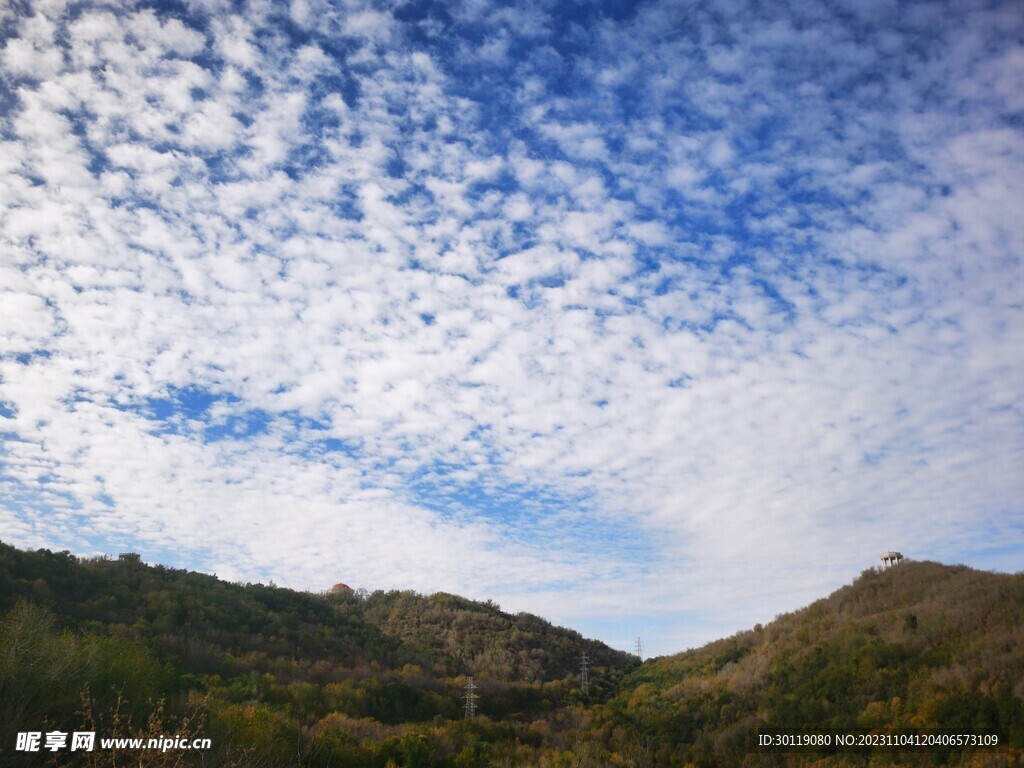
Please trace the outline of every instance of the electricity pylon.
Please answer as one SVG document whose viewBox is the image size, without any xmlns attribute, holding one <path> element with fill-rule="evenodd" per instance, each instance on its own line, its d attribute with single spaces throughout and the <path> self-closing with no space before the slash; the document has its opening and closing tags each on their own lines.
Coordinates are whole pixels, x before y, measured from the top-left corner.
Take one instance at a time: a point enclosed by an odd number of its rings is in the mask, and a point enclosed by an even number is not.
<svg viewBox="0 0 1024 768">
<path fill-rule="evenodd" d="M 468 719 L 474 717 L 476 709 L 476 701 L 479 697 L 475 692 L 477 689 L 473 682 L 473 677 L 470 676 L 465 686 L 465 692 L 462 698 L 465 700 L 465 717 Z"/>
<path fill-rule="evenodd" d="M 584 696 L 589 695 L 588 663 L 587 656 L 585 651 L 582 655 L 581 664 L 581 690 Z"/>
<path fill-rule="evenodd" d="M 638 636 L 635 644 L 636 654 L 641 661 L 643 660 L 643 644 L 641 638 Z"/>
</svg>

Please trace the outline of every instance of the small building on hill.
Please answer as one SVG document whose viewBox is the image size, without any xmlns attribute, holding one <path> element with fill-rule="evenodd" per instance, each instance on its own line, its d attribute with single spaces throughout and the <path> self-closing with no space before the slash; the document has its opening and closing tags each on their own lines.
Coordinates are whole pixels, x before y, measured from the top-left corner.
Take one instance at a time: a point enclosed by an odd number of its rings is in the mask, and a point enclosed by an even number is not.
<svg viewBox="0 0 1024 768">
<path fill-rule="evenodd" d="M 332 586 L 330 591 L 333 593 L 352 593 L 354 590 L 346 584 L 339 582 Z"/>
<path fill-rule="evenodd" d="M 903 555 L 899 552 L 895 551 L 889 551 L 881 555 L 882 566 L 883 570 L 896 566 L 902 563 L 904 559 Z"/>
</svg>

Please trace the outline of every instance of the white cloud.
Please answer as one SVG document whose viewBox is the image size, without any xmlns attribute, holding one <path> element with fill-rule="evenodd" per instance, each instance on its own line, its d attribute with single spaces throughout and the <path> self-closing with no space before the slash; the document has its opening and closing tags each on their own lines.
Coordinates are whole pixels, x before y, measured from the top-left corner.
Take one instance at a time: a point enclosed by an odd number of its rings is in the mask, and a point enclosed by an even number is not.
<svg viewBox="0 0 1024 768">
<path fill-rule="evenodd" d="M 41 80 L 59 74 L 63 67 L 63 58 L 59 50 L 53 46 L 52 32 L 48 34 L 37 34 L 36 40 L 23 38 L 9 40 L 2 51 L 2 58 L 6 69 L 13 75 Z"/>
<path fill-rule="evenodd" d="M 22 353 L 31 352 L 40 344 L 46 341 L 55 330 L 54 318 L 43 300 L 38 296 L 19 292 L 3 291 L 0 295 L 0 326 L 3 337 L 3 348 L 10 352 Z"/>
<path fill-rule="evenodd" d="M 386 14 L 371 10 L 364 10 L 347 15 L 343 23 L 343 28 L 346 34 L 356 37 L 361 37 L 376 41 L 386 41 L 389 36 L 392 24 L 390 19 Z"/>
<path fill-rule="evenodd" d="M 14 16 L 0 63 L 16 85 L 0 158 L 4 262 L 0 275 L 0 387 L 7 536 L 20 545 L 190 553 L 186 561 L 224 574 L 314 588 L 341 578 L 353 584 L 461 591 L 582 625 L 630 620 L 664 627 L 697 616 L 685 643 L 771 618 L 851 578 L 883 549 L 988 564 L 984 536 L 996 528 L 1007 547 L 1022 544 L 1020 391 L 1024 385 L 1020 307 L 1024 151 L 1014 121 L 1020 47 L 983 13 L 972 22 L 990 36 L 898 27 L 887 37 L 859 35 L 822 5 L 782 12 L 774 23 L 736 12 L 727 47 L 664 38 L 679 22 L 671 5 L 645 6 L 629 21 L 574 28 L 572 36 L 540 11 L 462 7 L 442 45 L 378 10 L 341 10 L 295 1 L 288 12 L 310 37 L 294 47 L 266 9 L 244 14 L 89 10 L 70 22 L 58 13 Z M 710 16 L 693 11 L 709 39 L 727 39 Z M 913 50 L 928 44 L 945 89 Z M 373 44 L 337 53 L 338 33 Z M 655 652 L 673 651 L 679 636 L 648 641 Z"/>
</svg>

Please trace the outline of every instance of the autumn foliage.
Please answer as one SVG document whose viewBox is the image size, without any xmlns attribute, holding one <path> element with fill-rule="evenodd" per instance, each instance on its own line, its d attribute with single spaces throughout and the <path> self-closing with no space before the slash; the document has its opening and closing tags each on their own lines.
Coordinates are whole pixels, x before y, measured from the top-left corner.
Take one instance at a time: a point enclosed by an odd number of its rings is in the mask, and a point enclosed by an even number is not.
<svg viewBox="0 0 1024 768">
<path fill-rule="evenodd" d="M 852 584 L 794 614 L 693 651 L 645 662 L 528 614 L 508 615 L 497 606 L 442 593 L 426 596 L 407 591 L 303 593 L 260 584 L 231 584 L 206 575 L 143 564 L 137 555 L 83 560 L 67 553 L 25 552 L 0 544 L 0 762 L 4 765 L 322 767 L 614 766 L 825 765 L 1024 765 L 1024 575 L 1001 575 L 930 563 L 908 563 L 886 572 L 866 571 Z M 760 733 L 799 730 L 838 733 L 959 732 L 1000 735 L 999 749 L 868 750 L 854 748 L 772 752 L 756 747 Z M 18 730 L 93 730 L 105 736 L 185 735 L 211 738 L 212 748 L 201 752 L 16 753 L 13 749 Z M 471 674 L 481 695 L 478 716 L 465 720 L 460 695 Z M 578 662 L 584 651 L 590 660 L 591 686 L 586 697 L 578 687 Z"/>
</svg>

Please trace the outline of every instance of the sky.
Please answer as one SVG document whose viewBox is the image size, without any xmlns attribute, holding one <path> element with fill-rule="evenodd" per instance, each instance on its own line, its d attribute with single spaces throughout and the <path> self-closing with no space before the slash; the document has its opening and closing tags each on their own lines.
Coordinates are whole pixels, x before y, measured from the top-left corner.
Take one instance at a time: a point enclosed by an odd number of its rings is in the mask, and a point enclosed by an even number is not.
<svg viewBox="0 0 1024 768">
<path fill-rule="evenodd" d="M 804 606 L 878 564 L 882 552 L 1015 573 L 1024 567 L 1024 7 L 1019 2 L 856 0 L 661 2 L 361 2 L 357 0 L 102 2 L 39 1 L 0 6 L 0 539 L 22 548 L 67 549 L 82 556 L 137 551 L 144 561 L 319 592 L 340 580 L 358 588 L 453 592 L 544 617 L 628 651 L 641 636 L 647 656 L 678 652 Z"/>
</svg>

